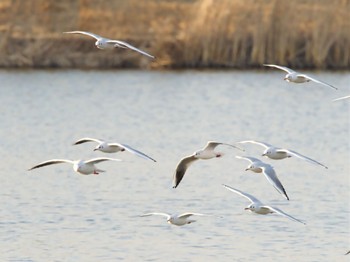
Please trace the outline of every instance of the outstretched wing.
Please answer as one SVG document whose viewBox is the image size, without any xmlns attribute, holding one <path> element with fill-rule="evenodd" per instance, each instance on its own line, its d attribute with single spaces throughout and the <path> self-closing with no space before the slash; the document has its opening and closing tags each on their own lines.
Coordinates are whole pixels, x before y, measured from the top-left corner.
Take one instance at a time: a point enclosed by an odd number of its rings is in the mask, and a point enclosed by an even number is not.
<svg viewBox="0 0 350 262">
<path fill-rule="evenodd" d="M 242 151 L 244 151 L 244 149 L 238 147 L 231 144 L 219 142 L 213 141 L 208 141 L 206 146 L 205 146 L 203 150 L 209 149 L 213 150 L 219 145 L 224 145 L 232 147 L 238 149 Z"/>
<path fill-rule="evenodd" d="M 333 102 L 336 101 L 342 100 L 350 98 L 350 95 L 342 97 L 332 100 Z"/>
<path fill-rule="evenodd" d="M 269 206 L 262 206 L 269 209 L 275 213 L 276 213 L 282 216 L 286 217 L 291 220 L 298 222 L 299 222 L 305 225 L 306 223 L 289 215 L 284 212 L 281 210 L 277 208 Z"/>
<path fill-rule="evenodd" d="M 249 161 L 250 163 L 254 163 L 259 162 L 259 163 L 262 162 L 262 161 L 258 159 L 253 157 L 243 156 L 236 156 L 237 159 L 243 159 Z"/>
<path fill-rule="evenodd" d="M 170 215 L 166 213 L 153 212 L 151 213 L 147 213 L 139 216 L 142 217 L 150 216 L 154 215 L 158 215 L 167 217 L 167 219 L 170 218 L 171 215 Z"/>
<path fill-rule="evenodd" d="M 263 173 L 267 179 L 275 188 L 278 192 L 282 194 L 289 200 L 289 198 L 282 184 L 278 178 L 273 168 L 269 165 L 265 164 L 265 165 L 260 166 L 263 171 Z"/>
<path fill-rule="evenodd" d="M 327 169 L 328 169 L 328 167 L 317 161 L 305 156 L 298 153 L 294 151 L 286 149 L 280 149 L 275 152 L 285 152 L 290 154 L 291 155 L 299 158 L 314 164 L 317 164 L 322 166 Z"/>
<path fill-rule="evenodd" d="M 74 34 L 81 34 L 89 36 L 95 38 L 97 40 L 103 39 L 104 38 L 96 34 L 90 33 L 92 32 L 78 31 L 71 31 L 69 32 L 65 32 L 63 33 Z"/>
<path fill-rule="evenodd" d="M 144 55 L 153 59 L 155 59 L 155 57 L 154 56 L 147 53 L 146 52 L 139 49 L 123 41 L 117 40 L 109 40 L 105 42 L 109 43 L 116 44 L 122 47 L 127 48 L 140 53 Z"/>
<path fill-rule="evenodd" d="M 238 142 L 236 142 L 242 144 L 246 143 L 250 143 L 255 144 L 262 146 L 266 149 L 270 147 L 271 147 L 273 146 L 269 144 L 264 142 L 252 140 L 247 140 Z"/>
<path fill-rule="evenodd" d="M 336 90 L 339 89 L 327 83 L 316 79 L 309 76 L 305 74 L 298 74 L 300 75 L 297 75 L 305 78 L 311 81 L 327 86 L 332 88 Z"/>
<path fill-rule="evenodd" d="M 74 164 L 74 161 L 63 159 L 51 159 L 53 160 L 48 160 L 38 164 L 38 165 L 35 166 L 27 170 L 30 170 L 38 168 L 49 165 L 63 163 L 67 163 Z"/>
<path fill-rule="evenodd" d="M 229 190 L 246 198 L 252 203 L 261 203 L 258 199 L 253 196 L 249 194 L 239 190 L 231 187 L 227 185 L 223 184 L 222 185 Z"/>
<path fill-rule="evenodd" d="M 84 137 L 86 138 L 82 138 L 73 143 L 73 145 L 76 145 L 88 142 L 92 142 L 101 143 L 103 142 L 103 140 L 92 138 Z"/>
<path fill-rule="evenodd" d="M 86 164 L 95 164 L 106 161 L 121 161 L 123 160 L 113 158 L 109 158 L 99 157 L 101 158 L 96 158 L 85 161 Z"/>
<path fill-rule="evenodd" d="M 142 152 L 135 149 L 125 144 L 113 143 L 109 143 L 109 146 L 117 146 L 123 148 L 129 152 L 130 152 L 136 155 L 145 159 L 148 159 L 153 161 L 156 162 L 156 160 L 147 155 Z"/>
<path fill-rule="evenodd" d="M 179 184 L 183 178 L 189 165 L 193 163 L 194 161 L 198 160 L 194 155 L 190 155 L 190 156 L 185 157 L 182 159 L 181 159 L 176 168 L 173 179 L 173 188 L 176 188 Z"/>
<path fill-rule="evenodd" d="M 295 71 L 287 67 L 277 65 L 271 64 L 263 64 L 264 66 L 276 68 L 284 71 L 288 73 L 292 73 L 295 72 Z"/>
</svg>

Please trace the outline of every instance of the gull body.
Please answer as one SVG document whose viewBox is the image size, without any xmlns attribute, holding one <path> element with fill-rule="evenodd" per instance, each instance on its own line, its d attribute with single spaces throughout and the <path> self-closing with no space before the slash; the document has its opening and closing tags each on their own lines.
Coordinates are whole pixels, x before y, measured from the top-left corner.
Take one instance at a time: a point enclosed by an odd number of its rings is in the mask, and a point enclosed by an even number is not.
<svg viewBox="0 0 350 262">
<path fill-rule="evenodd" d="M 280 193 L 285 196 L 288 201 L 290 199 L 289 198 L 282 184 L 278 178 L 272 166 L 259 160 L 259 159 L 251 157 L 246 157 L 236 156 L 236 158 L 246 160 L 250 162 L 250 165 L 244 170 L 246 171 L 250 170 L 256 173 L 263 173 L 268 182 L 273 185 L 276 190 Z"/>
<path fill-rule="evenodd" d="M 30 170 L 31 170 L 49 165 L 56 164 L 64 163 L 68 163 L 73 165 L 73 169 L 74 171 L 83 175 L 88 175 L 93 174 L 97 175 L 101 172 L 105 172 L 104 170 L 98 169 L 95 165 L 95 164 L 106 161 L 121 161 L 120 159 L 106 158 L 93 158 L 95 159 L 85 160 L 76 160 L 58 159 L 54 159 L 45 161 L 38 164 L 29 169 Z"/>
<path fill-rule="evenodd" d="M 261 202 L 256 198 L 253 196 L 249 194 L 239 190 L 231 187 L 227 185 L 223 185 L 225 188 L 248 199 L 251 203 L 251 204 L 246 207 L 245 210 L 248 210 L 257 214 L 265 215 L 273 213 L 283 216 L 293 221 L 299 222 L 303 224 L 305 224 L 304 222 L 291 216 L 287 214 L 283 211 L 277 208 L 266 205 Z"/>
<path fill-rule="evenodd" d="M 337 90 L 337 88 L 327 83 L 316 79 L 309 76 L 308 75 L 299 73 L 289 68 L 282 66 L 271 64 L 264 64 L 264 66 L 276 68 L 284 71 L 288 73 L 287 74 L 284 79 L 285 81 L 295 83 L 301 83 L 310 82 L 310 81 L 324 85 L 332 88 L 336 90 Z"/>
<path fill-rule="evenodd" d="M 233 145 L 219 142 L 212 141 L 208 141 L 206 145 L 203 149 L 197 151 L 191 155 L 185 157 L 181 159 L 177 165 L 173 178 L 174 185 L 173 188 L 176 188 L 179 184 L 183 178 L 185 174 L 188 167 L 195 161 L 199 159 L 206 160 L 214 158 L 218 158 L 223 156 L 223 153 L 219 152 L 215 152 L 214 149 L 219 145 L 224 145 L 236 148 L 242 150 L 242 149 Z"/>
<path fill-rule="evenodd" d="M 166 217 L 167 221 L 167 223 L 172 224 L 177 226 L 181 226 L 195 222 L 197 220 L 190 219 L 190 217 L 194 215 L 199 216 L 211 216 L 198 213 L 184 213 L 179 215 L 175 214 L 170 215 L 172 214 L 153 212 L 155 213 L 147 213 L 140 216 L 142 217 L 154 215 L 158 215 Z"/>
<path fill-rule="evenodd" d="M 237 142 L 242 144 L 246 143 L 250 143 L 259 145 L 264 147 L 265 149 L 263 152 L 262 156 L 265 156 L 271 159 L 278 160 L 293 157 L 293 156 L 306 161 L 310 163 L 319 165 L 327 169 L 329 168 L 317 161 L 303 155 L 294 151 L 287 149 L 280 148 L 276 147 L 264 142 L 262 142 L 251 140 L 246 140 L 248 141 L 243 141 Z"/>
<path fill-rule="evenodd" d="M 99 144 L 94 148 L 94 151 L 100 151 L 106 153 L 111 153 L 122 152 L 127 151 L 145 159 L 151 160 L 155 162 L 156 162 L 156 160 L 145 154 L 125 144 L 115 143 L 109 143 L 105 141 L 100 139 L 90 138 L 82 138 L 78 140 L 72 145 L 76 145 L 88 142 L 95 142 Z"/>
<path fill-rule="evenodd" d="M 117 47 L 121 48 L 130 49 L 148 57 L 154 59 L 155 57 L 131 45 L 123 41 L 117 40 L 108 39 L 93 33 L 84 31 L 72 31 L 68 32 L 64 32 L 64 33 L 71 34 L 81 34 L 86 35 L 92 37 L 96 40 L 95 44 L 97 48 L 109 50 L 114 49 Z"/>
</svg>

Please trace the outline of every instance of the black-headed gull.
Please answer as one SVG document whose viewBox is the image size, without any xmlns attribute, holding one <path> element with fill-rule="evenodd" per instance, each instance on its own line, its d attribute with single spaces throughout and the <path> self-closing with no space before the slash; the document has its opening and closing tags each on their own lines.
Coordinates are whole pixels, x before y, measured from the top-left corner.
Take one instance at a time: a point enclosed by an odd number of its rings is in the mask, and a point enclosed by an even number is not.
<svg viewBox="0 0 350 262">
<path fill-rule="evenodd" d="M 264 142 L 257 141 L 251 140 L 246 140 L 248 141 L 243 141 L 237 142 L 242 144 L 246 143 L 250 143 L 259 145 L 264 147 L 265 149 L 262 155 L 267 157 L 271 159 L 278 160 L 286 158 L 289 158 L 293 156 L 309 162 L 315 164 L 317 164 L 324 167 L 324 168 L 328 169 L 328 167 L 324 165 L 319 162 L 294 151 L 287 149 L 280 148 L 276 147 Z"/>
<path fill-rule="evenodd" d="M 252 157 L 246 157 L 236 156 L 236 158 L 241 159 L 248 160 L 251 164 L 244 170 L 246 171 L 250 170 L 256 173 L 263 173 L 269 183 L 271 183 L 277 191 L 283 195 L 289 200 L 289 198 L 282 184 L 278 178 L 272 166 L 259 160 L 259 159 Z"/>
<path fill-rule="evenodd" d="M 109 143 L 105 141 L 100 139 L 90 138 L 82 138 L 78 140 L 72 145 L 76 145 L 88 142 L 94 142 L 98 143 L 94 150 L 95 151 L 97 150 L 106 153 L 113 153 L 127 151 L 145 159 L 148 159 L 153 161 L 156 162 L 156 160 L 141 152 L 125 144 L 115 143 Z"/>
<path fill-rule="evenodd" d="M 305 74 L 302 74 L 295 71 L 289 68 L 282 66 L 271 64 L 264 64 L 264 66 L 276 68 L 284 71 L 288 73 L 287 74 L 284 79 L 285 80 L 288 82 L 299 83 L 303 83 L 312 81 L 332 88 L 337 90 L 337 88 L 329 84 L 311 77 Z"/>
<path fill-rule="evenodd" d="M 99 157 L 101 158 L 96 158 L 88 160 L 78 160 L 72 161 L 74 160 L 58 159 L 54 159 L 45 161 L 27 170 L 31 170 L 49 165 L 62 163 L 66 163 L 73 164 L 73 169 L 74 171 L 84 175 L 94 174 L 96 175 L 100 173 L 98 172 L 106 172 L 103 170 L 101 170 L 95 167 L 95 164 L 106 161 L 123 161 L 119 159 L 109 158 L 105 158 Z"/>
<path fill-rule="evenodd" d="M 192 154 L 181 159 L 177 165 L 176 170 L 173 177 L 173 188 L 176 188 L 179 184 L 183 178 L 185 174 L 188 167 L 195 161 L 199 159 L 205 160 L 214 158 L 218 158 L 223 156 L 223 153 L 219 152 L 215 152 L 214 149 L 219 145 L 224 145 L 236 148 L 241 150 L 244 151 L 244 150 L 240 148 L 233 145 L 219 142 L 212 141 L 208 141 L 206 146 L 202 149 Z"/>
<path fill-rule="evenodd" d="M 68 32 L 64 32 L 64 33 L 71 34 L 81 34 L 89 36 L 94 38 L 98 41 L 95 42 L 96 47 L 100 49 L 113 49 L 117 47 L 123 48 L 130 49 L 137 52 L 142 54 L 150 58 L 155 59 L 155 57 L 131 45 L 123 41 L 118 40 L 114 40 L 102 37 L 96 34 L 90 32 L 80 31 L 72 31 Z"/>
<path fill-rule="evenodd" d="M 184 213 L 179 215 L 175 214 L 170 215 L 172 214 L 153 212 L 155 213 L 147 213 L 140 216 L 142 217 L 154 215 L 158 215 L 167 217 L 166 218 L 168 223 L 171 224 L 178 226 L 181 226 L 195 222 L 197 220 L 190 219 L 190 217 L 194 215 L 199 216 L 212 216 L 198 213 Z"/>
<path fill-rule="evenodd" d="M 350 95 L 342 97 L 340 97 L 331 101 L 334 101 L 332 102 L 346 99 L 349 99 L 350 97 Z"/>
<path fill-rule="evenodd" d="M 289 215 L 277 208 L 266 205 L 265 205 L 256 198 L 253 196 L 247 193 L 243 192 L 239 190 L 223 184 L 223 186 L 229 190 L 242 196 L 248 199 L 251 203 L 250 205 L 245 208 L 245 210 L 248 210 L 255 213 L 263 215 L 274 213 L 285 217 L 291 220 L 304 224 L 306 223 Z"/>
</svg>

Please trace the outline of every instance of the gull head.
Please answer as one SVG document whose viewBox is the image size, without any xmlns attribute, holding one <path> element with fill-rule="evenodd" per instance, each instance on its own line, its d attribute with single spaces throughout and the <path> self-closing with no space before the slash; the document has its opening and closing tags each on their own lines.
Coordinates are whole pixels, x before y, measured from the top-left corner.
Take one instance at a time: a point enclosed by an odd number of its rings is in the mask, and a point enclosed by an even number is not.
<svg viewBox="0 0 350 262">
<path fill-rule="evenodd" d="M 266 149 L 263 153 L 262 156 L 268 156 L 272 154 L 270 153 L 272 153 L 270 149 Z"/>
<path fill-rule="evenodd" d="M 291 74 L 287 74 L 284 78 L 284 80 L 288 82 L 292 82 L 293 80 L 293 75 Z"/>
<path fill-rule="evenodd" d="M 97 146 L 95 147 L 94 151 L 102 151 L 108 147 L 108 146 L 106 142 L 102 142 L 104 143 L 101 143 Z"/>
<path fill-rule="evenodd" d="M 253 203 L 251 204 L 245 208 L 244 209 L 244 210 L 248 210 L 253 212 L 254 210 L 255 212 L 255 207 Z"/>
<path fill-rule="evenodd" d="M 256 167 L 253 163 L 249 165 L 245 170 L 246 171 L 251 170 L 255 170 L 256 168 Z"/>
</svg>

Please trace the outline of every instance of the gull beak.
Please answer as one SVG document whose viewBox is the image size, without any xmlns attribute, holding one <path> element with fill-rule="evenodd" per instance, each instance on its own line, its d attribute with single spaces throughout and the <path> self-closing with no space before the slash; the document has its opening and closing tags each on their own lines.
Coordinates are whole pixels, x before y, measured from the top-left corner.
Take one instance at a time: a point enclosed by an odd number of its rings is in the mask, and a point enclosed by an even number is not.
<svg viewBox="0 0 350 262">
<path fill-rule="evenodd" d="M 262 155 L 262 156 L 266 156 L 266 153 L 265 153 L 263 154 Z"/>
<path fill-rule="evenodd" d="M 246 168 L 245 171 L 248 171 L 249 169 L 250 168 Z"/>
<path fill-rule="evenodd" d="M 284 79 L 286 82 L 287 78 L 287 77 L 285 77 Z"/>
<path fill-rule="evenodd" d="M 97 151 L 99 149 L 97 148 L 96 148 L 92 151 Z"/>
<path fill-rule="evenodd" d="M 244 208 L 244 210 L 251 210 L 249 209 L 251 208 L 248 207 Z"/>
</svg>

